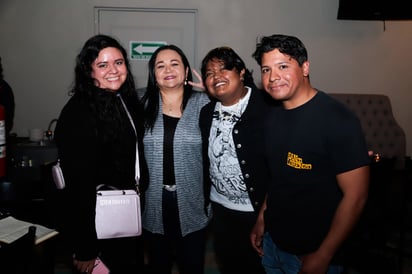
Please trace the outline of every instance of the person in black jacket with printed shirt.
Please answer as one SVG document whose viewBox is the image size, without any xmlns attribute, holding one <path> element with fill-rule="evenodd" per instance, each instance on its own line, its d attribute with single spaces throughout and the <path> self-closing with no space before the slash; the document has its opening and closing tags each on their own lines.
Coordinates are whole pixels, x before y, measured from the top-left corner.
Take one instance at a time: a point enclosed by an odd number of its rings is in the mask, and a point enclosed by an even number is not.
<svg viewBox="0 0 412 274">
<path fill-rule="evenodd" d="M 214 247 L 220 272 L 224 274 L 231 273 L 264 273 L 258 254 L 253 249 L 249 240 L 249 234 L 253 226 L 265 196 L 268 179 L 268 172 L 262 156 L 263 150 L 263 123 L 265 115 L 271 106 L 269 96 L 255 86 L 251 73 L 247 70 L 243 61 L 234 50 L 228 47 L 220 47 L 212 50 L 203 58 L 201 70 L 203 81 L 208 92 L 214 99 L 202 109 L 200 116 L 200 125 L 202 133 L 206 189 L 207 201 L 211 201 L 213 212 L 212 231 L 214 239 Z"/>
</svg>

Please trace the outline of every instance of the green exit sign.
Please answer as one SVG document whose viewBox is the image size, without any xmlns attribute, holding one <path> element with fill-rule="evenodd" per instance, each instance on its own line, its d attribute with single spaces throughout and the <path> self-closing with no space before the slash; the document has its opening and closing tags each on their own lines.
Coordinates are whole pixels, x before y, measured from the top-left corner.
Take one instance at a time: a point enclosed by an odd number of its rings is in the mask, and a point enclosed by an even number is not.
<svg viewBox="0 0 412 274">
<path fill-rule="evenodd" d="M 130 44 L 130 58 L 134 60 L 146 60 L 150 59 L 155 50 L 161 46 L 167 44 L 167 42 L 159 41 L 131 41 Z"/>
</svg>

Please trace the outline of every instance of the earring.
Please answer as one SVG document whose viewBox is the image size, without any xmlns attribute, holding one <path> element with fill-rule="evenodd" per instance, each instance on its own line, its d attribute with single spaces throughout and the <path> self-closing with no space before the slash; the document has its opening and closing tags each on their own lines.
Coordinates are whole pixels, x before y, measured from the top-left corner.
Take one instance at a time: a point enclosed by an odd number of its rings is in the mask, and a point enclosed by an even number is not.
<svg viewBox="0 0 412 274">
<path fill-rule="evenodd" d="M 188 84 L 188 80 L 186 79 L 185 78 L 184 85 L 187 85 Z"/>
</svg>

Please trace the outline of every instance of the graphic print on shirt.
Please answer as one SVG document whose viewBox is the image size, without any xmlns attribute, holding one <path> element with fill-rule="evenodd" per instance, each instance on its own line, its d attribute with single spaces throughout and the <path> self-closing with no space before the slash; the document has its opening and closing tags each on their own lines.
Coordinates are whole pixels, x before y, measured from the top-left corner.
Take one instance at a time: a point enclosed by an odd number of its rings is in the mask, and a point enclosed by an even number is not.
<svg viewBox="0 0 412 274">
<path fill-rule="evenodd" d="M 227 199 L 227 202 L 234 204 L 241 205 L 251 204 L 248 195 L 247 190 L 237 157 L 235 147 L 232 136 L 233 127 L 240 117 L 237 111 L 221 111 L 215 111 L 213 115 L 213 122 L 209 139 L 210 176 L 216 191 L 222 197 L 219 199 Z"/>
<path fill-rule="evenodd" d="M 308 164 L 303 162 L 303 159 L 301 158 L 296 154 L 289 152 L 288 151 L 287 164 L 287 165 L 292 167 L 296 169 L 302 169 L 311 170 L 312 168 L 312 164 Z"/>
</svg>

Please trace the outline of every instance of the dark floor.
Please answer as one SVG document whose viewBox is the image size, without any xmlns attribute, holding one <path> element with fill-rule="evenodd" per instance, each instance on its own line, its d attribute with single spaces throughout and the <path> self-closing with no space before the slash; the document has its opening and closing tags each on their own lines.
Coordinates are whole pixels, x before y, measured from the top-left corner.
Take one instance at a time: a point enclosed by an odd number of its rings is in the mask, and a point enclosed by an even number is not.
<svg viewBox="0 0 412 274">
<path fill-rule="evenodd" d="M 388 174 L 382 166 L 375 166 L 373 173 L 368 203 L 360 222 L 349 242 L 347 256 L 347 274 L 367 274 L 371 273 L 407 274 L 412 273 L 412 175 L 403 173 Z M 58 215 L 58 208 L 51 208 L 45 199 L 24 199 L 16 203 L 13 196 L 8 195 L 11 185 L 3 185 L 0 189 L 0 211 L 8 211 L 15 213 L 14 217 L 45 225 L 52 224 L 50 215 Z M 50 243 L 54 245 L 54 269 L 49 274 L 69 274 L 70 265 L 59 241 L 59 236 Z M 211 244 L 208 241 L 206 260 L 206 274 L 218 274 Z"/>
<path fill-rule="evenodd" d="M 360 247 L 353 252 L 353 257 L 350 265 L 347 270 L 346 274 L 377 274 L 382 273 L 395 274 L 397 273 L 408 274 L 412 273 L 412 257 L 407 257 L 403 258 L 403 262 L 399 261 L 397 250 L 392 248 L 395 247 L 395 242 L 399 239 L 394 239 L 394 242 L 387 242 L 387 249 L 371 248 L 366 251 L 364 247 Z M 205 274 L 219 274 L 215 260 L 211 243 L 212 242 L 208 242 L 207 249 L 205 270 Z M 62 257 L 57 256 L 55 266 L 55 274 L 71 274 L 69 264 L 67 261 L 62 260 Z M 412 247 L 412 233 L 408 239 L 408 248 Z M 174 270 L 172 274 L 178 274 L 178 270 Z M 402 263 L 402 268 L 400 268 L 399 263 Z"/>
<path fill-rule="evenodd" d="M 207 245 L 207 251 L 205 261 L 205 274 L 219 274 L 220 272 L 218 271 L 213 252 L 211 242 L 209 241 Z M 61 257 L 63 256 L 57 256 L 55 262 L 54 274 L 71 274 L 69 262 L 66 260 L 68 256 Z M 175 267 L 172 274 L 178 274 L 177 268 Z"/>
<path fill-rule="evenodd" d="M 378 273 L 403 274 L 412 273 L 412 244 L 412 229 L 407 229 L 410 231 L 405 234 L 404 247 L 405 254 L 399 253 L 400 239 L 399 230 L 393 229 L 388 237 L 383 242 L 380 237 L 373 239 L 366 238 L 353 240 L 348 258 L 348 269 L 347 274 L 374 274 Z M 58 236 L 49 243 L 54 254 L 54 270 L 50 269 L 50 274 L 70 274 L 70 257 L 65 252 Z M 212 246 L 210 240 L 207 245 L 207 252 L 206 259 L 205 274 L 219 274 L 214 257 Z M 35 206 L 32 206 L 30 211 L 37 211 Z M 179 274 L 176 270 L 173 274 Z M 37 272 L 42 273 L 46 274 L 46 272 Z"/>
</svg>

